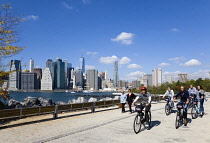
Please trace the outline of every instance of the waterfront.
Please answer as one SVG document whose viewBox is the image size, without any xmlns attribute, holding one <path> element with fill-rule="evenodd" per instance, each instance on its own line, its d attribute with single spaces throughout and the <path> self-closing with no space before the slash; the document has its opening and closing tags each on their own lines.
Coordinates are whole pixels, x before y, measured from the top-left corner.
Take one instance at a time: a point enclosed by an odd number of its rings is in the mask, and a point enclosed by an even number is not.
<svg viewBox="0 0 210 143">
<path fill-rule="evenodd" d="M 15 100 L 23 102 L 21 101 L 25 100 L 23 99 L 29 96 L 31 97 L 35 97 L 39 98 L 40 97 L 47 98 L 51 98 L 53 102 L 63 101 L 68 103 L 69 100 L 76 99 L 81 96 L 88 100 L 90 97 L 94 97 L 95 98 L 100 99 L 104 97 L 113 97 L 112 92 L 100 92 L 84 93 L 80 92 L 78 93 L 74 93 L 58 92 L 10 92 L 10 94 L 11 98 Z"/>
</svg>

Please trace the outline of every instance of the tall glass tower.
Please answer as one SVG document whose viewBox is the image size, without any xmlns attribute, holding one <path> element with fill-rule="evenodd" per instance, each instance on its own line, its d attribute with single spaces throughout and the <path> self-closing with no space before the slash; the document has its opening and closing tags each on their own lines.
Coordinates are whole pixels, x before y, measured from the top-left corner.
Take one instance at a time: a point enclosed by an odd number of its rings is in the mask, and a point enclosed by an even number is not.
<svg viewBox="0 0 210 143">
<path fill-rule="evenodd" d="M 118 73 L 118 61 L 115 61 L 114 64 L 114 74 L 113 81 L 114 87 L 118 87 L 118 82 L 119 78 Z"/>
<path fill-rule="evenodd" d="M 55 89 L 65 89 L 65 64 L 61 59 L 57 58 L 56 61 L 55 63 L 54 61 L 54 83 Z"/>
<path fill-rule="evenodd" d="M 80 65 L 79 64 L 79 69 L 81 69 L 84 74 L 85 72 L 85 61 L 84 57 L 80 57 L 79 63 Z"/>
</svg>

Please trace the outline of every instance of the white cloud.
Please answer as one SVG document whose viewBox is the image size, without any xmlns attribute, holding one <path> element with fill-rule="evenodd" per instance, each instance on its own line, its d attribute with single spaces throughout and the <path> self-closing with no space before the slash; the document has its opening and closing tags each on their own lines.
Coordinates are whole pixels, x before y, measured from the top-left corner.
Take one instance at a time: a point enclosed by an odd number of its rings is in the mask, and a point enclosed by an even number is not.
<svg viewBox="0 0 210 143">
<path fill-rule="evenodd" d="M 137 64 L 129 64 L 127 67 L 127 68 L 136 69 L 142 68 L 142 66 Z"/>
<path fill-rule="evenodd" d="M 122 57 L 119 61 L 119 64 L 126 64 L 130 62 L 131 61 L 130 58 L 126 57 Z"/>
<path fill-rule="evenodd" d="M 98 54 L 98 52 L 86 52 L 87 55 L 91 55 L 94 56 Z"/>
<path fill-rule="evenodd" d="M 26 20 L 38 20 L 39 18 L 39 16 L 31 15 L 30 15 L 26 17 Z"/>
<path fill-rule="evenodd" d="M 189 60 L 190 61 L 183 63 L 185 64 L 181 64 L 179 65 L 186 66 L 200 66 L 201 64 L 201 62 L 195 59 L 193 59 Z"/>
<path fill-rule="evenodd" d="M 170 28 L 170 31 L 175 32 L 179 32 L 180 30 L 176 28 L 172 28 L 171 30 Z"/>
<path fill-rule="evenodd" d="M 62 3 L 64 7 L 70 10 L 74 10 L 72 9 L 74 8 L 65 2 Z"/>
<path fill-rule="evenodd" d="M 130 79 L 136 79 L 137 77 L 141 77 L 144 73 L 145 72 L 137 71 L 136 72 L 132 72 L 127 75 L 127 77 L 130 77 Z"/>
<path fill-rule="evenodd" d="M 90 0 L 81 0 L 83 4 L 87 4 L 90 3 Z"/>
<path fill-rule="evenodd" d="M 159 66 L 164 67 L 171 65 L 168 63 L 160 63 Z"/>
<path fill-rule="evenodd" d="M 133 41 L 132 41 L 134 37 L 135 34 L 123 32 L 121 34 L 116 37 L 117 38 L 111 39 L 111 40 L 115 42 L 120 42 L 122 44 L 129 45 L 133 44 Z"/>
<path fill-rule="evenodd" d="M 178 63 L 176 64 L 180 63 L 180 62 L 185 60 L 185 58 L 183 57 L 174 57 L 176 58 L 171 58 L 168 60 L 175 62 L 173 63 Z"/>
<path fill-rule="evenodd" d="M 172 72 L 167 72 L 167 71 L 162 74 L 165 76 L 170 75 L 174 76 L 180 74 L 182 72 L 178 71 Z"/>
<path fill-rule="evenodd" d="M 117 62 L 118 57 L 117 59 L 117 56 L 114 55 L 110 57 L 102 57 L 98 60 L 102 63 L 107 64 L 113 64 L 116 60 Z"/>
<path fill-rule="evenodd" d="M 91 69 L 95 69 L 95 67 L 90 65 L 85 65 L 85 69 L 87 70 Z"/>
</svg>

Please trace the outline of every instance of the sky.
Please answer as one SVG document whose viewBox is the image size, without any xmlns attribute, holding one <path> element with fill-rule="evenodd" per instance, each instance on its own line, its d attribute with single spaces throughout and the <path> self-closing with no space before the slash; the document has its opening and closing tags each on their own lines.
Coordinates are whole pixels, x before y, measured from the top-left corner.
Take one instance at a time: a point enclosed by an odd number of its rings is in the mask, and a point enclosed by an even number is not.
<svg viewBox="0 0 210 143">
<path fill-rule="evenodd" d="M 210 13 L 210 0 L 29 0 L 2 0 L 9 2 L 13 8 L 12 11 L 17 15 L 24 14 L 25 22 L 21 23 L 19 29 L 21 40 L 18 45 L 27 47 L 21 53 L 6 60 L 17 59 L 22 59 L 22 65 L 26 63 L 28 69 L 30 57 L 35 60 L 35 67 L 45 68 L 45 62 L 50 58 L 55 61 L 58 55 L 61 59 L 67 59 L 76 69 L 79 65 L 79 57 L 83 55 L 86 63 L 86 69 L 96 69 L 100 72 L 108 70 L 110 78 L 113 78 L 114 61 L 119 60 L 119 77 L 123 80 L 134 80 L 139 77 L 144 73 L 151 74 L 153 68 L 162 68 L 164 75 L 176 75 L 180 73 L 189 73 L 191 78 L 207 77 L 210 70 Z"/>
</svg>

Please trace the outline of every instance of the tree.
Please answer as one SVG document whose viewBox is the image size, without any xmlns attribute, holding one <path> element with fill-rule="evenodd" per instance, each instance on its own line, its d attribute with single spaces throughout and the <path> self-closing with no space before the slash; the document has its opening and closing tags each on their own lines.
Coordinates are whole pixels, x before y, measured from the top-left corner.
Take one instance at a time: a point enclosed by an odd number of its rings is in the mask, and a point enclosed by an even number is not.
<svg viewBox="0 0 210 143">
<path fill-rule="evenodd" d="M 7 4 L 0 5 L 0 85 L 3 81 L 2 82 L 2 77 L 7 76 L 9 72 L 6 72 L 6 68 L 10 65 L 10 63 L 6 64 L 2 61 L 4 61 L 6 57 L 7 58 L 19 53 L 21 51 L 25 48 L 23 47 L 21 47 L 16 44 L 20 41 L 20 39 L 18 31 L 19 23 L 24 21 L 25 20 L 21 17 L 23 16 L 15 16 L 13 12 L 12 13 L 12 8 L 10 4 L 9 3 L 5 3 Z M 1 89 L 0 92 L 0 99 L 2 98 L 6 101 L 9 97 L 5 91 L 4 93 Z"/>
</svg>

